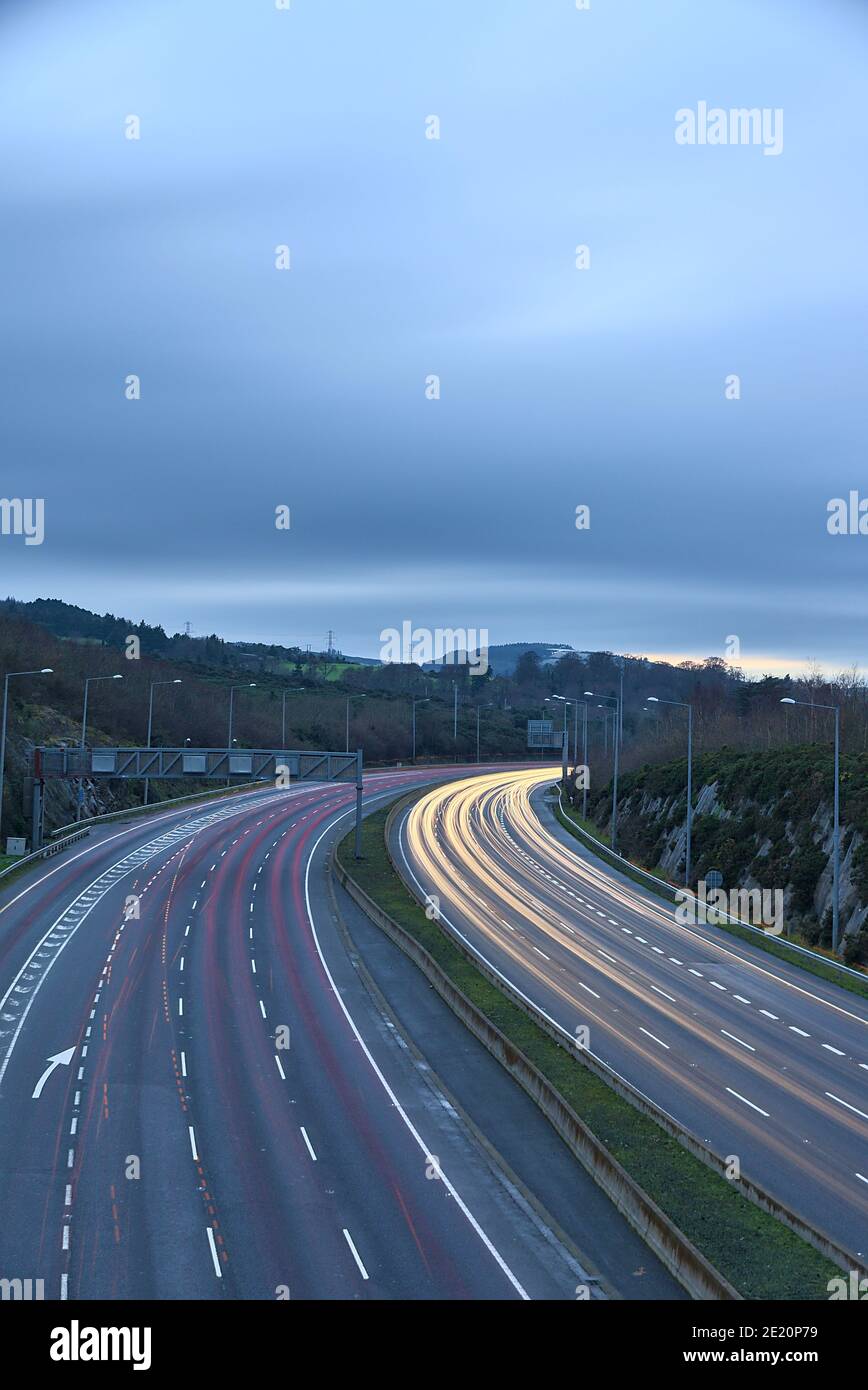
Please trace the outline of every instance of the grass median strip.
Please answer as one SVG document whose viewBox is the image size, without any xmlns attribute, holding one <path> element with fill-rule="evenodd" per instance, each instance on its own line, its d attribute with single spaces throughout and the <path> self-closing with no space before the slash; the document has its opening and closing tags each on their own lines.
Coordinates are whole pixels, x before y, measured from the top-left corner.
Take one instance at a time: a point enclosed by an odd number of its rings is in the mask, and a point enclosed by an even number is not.
<svg viewBox="0 0 868 1390">
<path fill-rule="evenodd" d="M 745 941 L 769 954 L 777 957 L 807 973 L 827 981 L 864 998 L 868 998 L 868 980 L 849 976 L 820 960 L 804 956 L 788 948 L 786 943 L 778 938 L 746 929 L 734 923 L 717 923 L 717 929 Z M 640 886 L 671 905 L 677 885 L 672 886 L 672 898 L 662 889 L 649 882 L 630 863 L 607 848 L 603 852 L 588 839 L 591 834 L 605 845 L 608 837 L 595 826 L 585 825 L 580 817 L 564 810 L 556 797 L 551 800 L 551 808 L 560 824 L 593 854 L 633 880 Z"/>
<path fill-rule="evenodd" d="M 754 1205 L 649 1118 L 637 1110 L 555 1042 L 474 966 L 437 923 L 429 920 L 393 868 L 386 850 L 384 836 L 387 810 L 365 818 L 362 833 L 362 861 L 354 860 L 351 833 L 338 846 L 338 856 L 344 868 L 377 904 L 425 948 L 449 978 L 542 1073 L 631 1176 L 732 1285 L 747 1299 L 828 1299 L 828 1282 L 841 1272 L 832 1263 L 784 1225 Z"/>
</svg>

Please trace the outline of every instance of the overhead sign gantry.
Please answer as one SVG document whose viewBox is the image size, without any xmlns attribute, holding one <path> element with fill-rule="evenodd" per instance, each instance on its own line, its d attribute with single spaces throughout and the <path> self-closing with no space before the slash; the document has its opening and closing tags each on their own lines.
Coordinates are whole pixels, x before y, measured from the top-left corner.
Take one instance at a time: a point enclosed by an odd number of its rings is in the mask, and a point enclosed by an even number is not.
<svg viewBox="0 0 868 1390">
<path fill-rule="evenodd" d="M 272 782 L 277 786 L 286 786 L 297 781 L 320 782 L 354 782 L 356 789 L 356 857 L 360 857 L 360 840 L 363 757 L 361 748 L 354 752 L 260 749 L 133 747 L 61 746 L 35 747 L 33 768 L 33 850 L 40 848 L 43 842 L 44 784 L 47 779 L 76 780 L 153 779 L 201 780 L 242 778 L 246 781 Z"/>
</svg>

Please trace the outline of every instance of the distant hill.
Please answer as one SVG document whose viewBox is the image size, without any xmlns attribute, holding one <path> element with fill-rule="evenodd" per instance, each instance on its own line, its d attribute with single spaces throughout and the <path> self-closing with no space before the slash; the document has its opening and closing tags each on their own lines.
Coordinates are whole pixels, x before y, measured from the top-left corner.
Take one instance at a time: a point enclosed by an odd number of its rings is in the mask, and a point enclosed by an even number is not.
<svg viewBox="0 0 868 1390">
<path fill-rule="evenodd" d="M 586 653 L 577 653 L 569 644 L 533 643 L 508 643 L 489 647 L 488 652 L 489 664 L 495 675 L 512 675 L 519 660 L 526 652 L 533 651 L 539 657 L 540 663 L 544 667 L 553 665 L 564 656 L 573 655 L 582 656 Z"/>
<path fill-rule="evenodd" d="M 488 646 L 488 662 L 491 672 L 496 676 L 510 677 L 515 671 L 519 661 L 527 652 L 534 652 L 539 659 L 540 667 L 550 667 L 565 656 L 583 656 L 587 654 L 575 652 L 570 645 L 546 643 L 525 643 L 518 642 Z M 440 661 L 425 664 L 423 670 L 438 670 L 451 663 Z M 453 664 L 464 664 L 468 655 L 462 650 L 455 653 L 452 659 Z M 474 659 L 478 653 L 473 653 Z"/>
</svg>

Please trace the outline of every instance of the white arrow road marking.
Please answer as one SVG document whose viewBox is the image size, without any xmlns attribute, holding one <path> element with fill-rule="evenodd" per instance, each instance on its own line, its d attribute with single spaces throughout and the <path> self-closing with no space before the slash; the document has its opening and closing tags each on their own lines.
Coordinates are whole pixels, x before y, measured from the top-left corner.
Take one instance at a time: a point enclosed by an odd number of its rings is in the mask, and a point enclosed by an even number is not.
<svg viewBox="0 0 868 1390">
<path fill-rule="evenodd" d="M 38 1099 L 47 1080 L 57 1066 L 69 1064 L 75 1052 L 74 1046 L 47 1059 L 49 1064 L 37 1083 L 32 1095 L 32 1099 Z"/>
</svg>

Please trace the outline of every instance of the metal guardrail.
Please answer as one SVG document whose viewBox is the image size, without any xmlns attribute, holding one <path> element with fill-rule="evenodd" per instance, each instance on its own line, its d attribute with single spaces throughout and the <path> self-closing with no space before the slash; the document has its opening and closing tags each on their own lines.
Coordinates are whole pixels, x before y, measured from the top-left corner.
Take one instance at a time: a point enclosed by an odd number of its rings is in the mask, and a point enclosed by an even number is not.
<svg viewBox="0 0 868 1390">
<path fill-rule="evenodd" d="M 577 824 L 564 808 L 562 790 L 559 790 L 559 805 L 564 816 L 571 821 L 577 834 L 585 839 L 599 856 L 624 872 L 637 875 L 672 895 L 673 901 L 676 892 L 690 892 L 635 865 Z M 715 914 L 730 923 L 766 939 L 779 943 L 788 950 L 805 956 L 816 962 L 825 964 L 853 978 L 868 984 L 866 972 L 851 968 L 832 958 L 791 941 L 783 936 L 772 936 L 764 930 L 731 915 L 720 909 L 714 908 Z M 698 902 L 696 895 L 691 893 L 694 902 Z"/>
<path fill-rule="evenodd" d="M 22 865 L 52 856 L 76 841 L 89 835 L 91 827 L 87 826 L 30 854 L 20 857 L 0 872 L 0 880 L 18 870 Z"/>
</svg>

